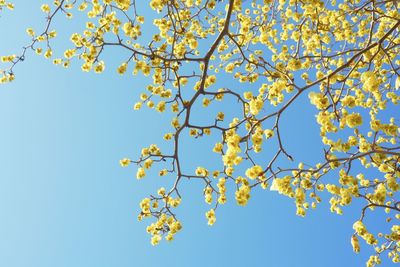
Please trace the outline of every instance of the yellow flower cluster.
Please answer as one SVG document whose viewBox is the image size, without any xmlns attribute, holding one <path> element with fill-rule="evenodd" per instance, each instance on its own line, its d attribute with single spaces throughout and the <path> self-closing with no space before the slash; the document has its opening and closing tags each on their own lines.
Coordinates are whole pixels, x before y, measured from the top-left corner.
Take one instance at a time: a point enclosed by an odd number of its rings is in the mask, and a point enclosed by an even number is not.
<svg viewBox="0 0 400 267">
<path fill-rule="evenodd" d="M 291 180 L 292 180 L 291 176 L 286 176 L 282 178 L 275 178 L 272 183 L 270 190 L 274 191 L 278 191 L 279 193 L 290 197 L 294 197 L 294 194 L 293 189 L 291 186 Z"/>
<path fill-rule="evenodd" d="M 219 192 L 218 203 L 221 204 L 225 204 L 227 200 L 226 193 L 226 179 L 224 178 L 220 178 L 217 184 L 217 185 Z"/>
<path fill-rule="evenodd" d="M 131 160 L 127 158 L 122 159 L 120 161 L 120 165 L 123 167 L 127 167 L 131 162 Z"/>
<path fill-rule="evenodd" d="M 309 94 L 310 102 L 320 110 L 323 110 L 328 107 L 329 103 L 328 97 L 323 95 L 322 93 L 310 92 Z"/>
<path fill-rule="evenodd" d="M 357 127 L 358 126 L 362 125 L 362 116 L 358 113 L 353 113 L 351 114 L 350 114 L 345 117 L 345 121 L 348 127 L 353 128 Z"/>
<path fill-rule="evenodd" d="M 251 99 L 249 103 L 250 109 L 250 113 L 253 115 L 257 115 L 262 110 L 264 103 L 263 98 L 259 96 Z"/>
<path fill-rule="evenodd" d="M 237 165 L 241 162 L 242 158 L 238 155 L 241 151 L 240 147 L 240 143 L 241 137 L 235 131 L 231 130 L 226 133 L 227 134 L 226 141 L 227 145 L 227 149 L 225 155 L 223 155 L 223 161 L 224 165 L 229 166 Z"/>
<path fill-rule="evenodd" d="M 373 234 L 369 233 L 366 228 L 362 221 L 356 221 L 353 225 L 353 229 L 354 229 L 358 236 L 362 237 L 368 244 L 373 245 L 377 243 L 377 241 Z"/>
<path fill-rule="evenodd" d="M 13 10 L 14 8 L 14 4 L 10 2 L 8 2 L 4 0 L 0 0 L 0 9 L 1 11 L 3 7 L 5 7 L 10 10 Z"/>
<path fill-rule="evenodd" d="M 245 174 L 246 174 L 247 177 L 253 180 L 263 175 L 263 168 L 261 166 L 257 165 L 247 169 Z"/>
<path fill-rule="evenodd" d="M 161 151 L 159 147 L 158 149 L 158 146 L 154 144 L 153 144 L 148 147 L 142 149 L 141 154 L 142 157 L 146 157 L 152 155 L 157 156 L 161 155 Z"/>
<path fill-rule="evenodd" d="M 165 238 L 165 239 L 169 241 L 173 240 L 175 234 L 181 230 L 182 226 L 180 222 L 176 220 L 172 217 L 168 217 L 164 214 L 162 214 L 157 221 L 158 222 L 153 223 L 146 228 L 147 232 L 152 235 L 151 242 L 152 245 L 158 245 L 162 238 L 161 234 L 163 229 L 167 228 L 168 229 L 168 233 Z"/>
<path fill-rule="evenodd" d="M 213 191 L 211 187 L 207 186 L 204 190 L 204 194 L 205 200 L 206 203 L 211 204 L 213 199 L 212 196 Z"/>
<path fill-rule="evenodd" d="M 14 74 L 10 74 L 3 72 L 0 70 L 0 84 L 10 82 L 14 80 L 15 78 Z"/>
<path fill-rule="evenodd" d="M 216 220 L 215 211 L 214 209 L 210 209 L 210 210 L 205 213 L 207 214 L 205 214 L 208 221 L 208 225 L 212 226 L 215 222 Z"/>
<path fill-rule="evenodd" d="M 251 137 L 252 142 L 253 144 L 254 152 L 258 153 L 261 152 L 262 148 L 263 136 L 263 131 L 261 127 L 256 127 L 255 131 L 254 132 Z"/>
<path fill-rule="evenodd" d="M 351 242 L 351 244 L 355 253 L 359 253 L 360 251 L 360 246 L 358 238 L 356 235 L 352 235 Z"/>
<path fill-rule="evenodd" d="M 249 185 L 249 184 L 248 180 L 242 177 L 239 177 L 236 179 L 236 183 L 240 183 L 241 185 L 237 191 L 235 193 L 235 198 L 237 202 L 237 204 L 242 206 L 246 206 L 250 198 L 250 194 L 251 188 Z"/>
<path fill-rule="evenodd" d="M 197 167 L 195 171 L 195 174 L 198 176 L 207 177 L 209 175 L 209 171 L 205 168 L 201 167 Z"/>
<path fill-rule="evenodd" d="M 161 11 L 167 2 L 166 0 L 151 0 L 150 3 L 150 7 L 155 10 L 160 11 Z"/>
<path fill-rule="evenodd" d="M 379 183 L 381 184 L 378 184 L 374 192 L 371 196 L 371 200 L 376 203 L 381 205 L 384 204 L 387 196 L 387 191 L 386 187 L 384 183 Z"/>
<path fill-rule="evenodd" d="M 144 168 L 140 167 L 140 169 L 139 167 L 136 174 L 136 178 L 138 179 L 141 179 L 146 176 L 146 174 Z"/>
<path fill-rule="evenodd" d="M 289 93 L 293 91 L 293 88 L 291 86 L 287 85 L 287 83 L 285 80 L 281 79 L 279 79 L 279 80 L 275 82 L 270 86 L 269 85 L 268 94 L 268 99 L 270 100 L 271 104 L 275 106 L 280 103 L 282 103 L 284 99 L 284 95 L 283 93 L 285 90 L 288 94 Z"/>
<path fill-rule="evenodd" d="M 131 1 L 129 0 L 114 0 L 119 8 L 120 8 L 125 11 L 127 11 L 129 8 L 131 4 Z M 111 0 L 107 0 L 103 2 L 106 2 L 104 3 L 111 2 Z"/>
<path fill-rule="evenodd" d="M 49 5 L 48 4 L 44 4 L 41 6 L 41 10 L 45 13 L 50 13 L 51 10 Z"/>
</svg>

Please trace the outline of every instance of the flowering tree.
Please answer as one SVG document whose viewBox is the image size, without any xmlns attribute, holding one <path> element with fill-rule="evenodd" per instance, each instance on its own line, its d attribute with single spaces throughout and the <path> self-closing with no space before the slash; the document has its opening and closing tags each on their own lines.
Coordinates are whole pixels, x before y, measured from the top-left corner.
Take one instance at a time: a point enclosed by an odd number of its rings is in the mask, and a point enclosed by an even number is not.
<svg viewBox="0 0 400 267">
<path fill-rule="evenodd" d="M 151 242 L 156 246 L 162 239 L 171 240 L 182 227 L 174 211 L 182 200 L 180 186 L 183 181 L 199 181 L 204 184 L 204 201 L 213 207 L 205 214 L 210 226 L 216 222 L 216 212 L 229 198 L 229 187 L 238 205 L 246 206 L 253 190 L 269 189 L 294 199 L 298 216 L 305 216 L 309 207 L 313 209 L 325 198 L 330 198 L 331 212 L 342 214 L 342 208 L 358 201 L 363 204 L 359 219 L 354 223 L 351 243 L 356 253 L 360 251 L 360 239 L 374 247 L 366 266 L 374 266 L 380 263 L 382 254 L 387 254 L 395 263 L 400 262 L 400 201 L 398 193 L 400 186 L 399 102 L 400 72 L 400 2 L 395 0 L 288 0 L 151 0 L 149 5 L 133 0 L 55 0 L 52 5 L 43 4 L 41 8 L 48 18 L 41 33 L 28 27 L 27 32 L 31 39 L 20 54 L 2 56 L 3 68 L 0 79 L 2 83 L 13 81 L 15 67 L 32 50 L 51 59 L 53 55 L 51 40 L 58 34 L 51 26 L 57 16 L 63 14 L 72 19 L 74 9 L 87 14 L 86 30 L 71 36 L 71 48 L 66 50 L 63 57 L 53 59 L 54 64 L 68 67 L 72 60 L 79 60 L 83 71 L 101 73 L 106 67 L 102 54 L 111 47 L 117 47 L 129 56 L 116 70 L 121 75 L 133 68 L 133 75 L 152 76 L 152 81 L 133 108 L 137 110 L 144 106 L 171 115 L 172 131 L 165 134 L 164 139 L 169 142 L 173 152 L 163 152 L 155 143 L 145 148 L 135 160 L 124 158 L 119 163 L 124 167 L 132 164 L 137 166 L 137 179 L 144 178 L 149 169 L 157 165 L 161 166 L 158 175 L 170 177 L 174 182 L 171 188 L 161 187 L 157 193 L 142 200 L 139 219 L 154 218 L 146 231 L 152 235 Z M 319 162 L 299 162 L 286 148 L 280 125 L 289 107 L 303 95 L 307 94 L 315 112 L 323 146 Z M 220 168 L 211 170 L 206 166 L 200 166 L 193 172 L 186 172 L 181 164 L 181 144 L 184 133 L 196 139 L 211 135 L 219 138 L 212 151 L 221 157 Z M 382 208 L 387 214 L 388 227 L 379 233 L 370 232 L 364 222 L 368 214 Z M 199 103 L 206 109 L 213 105 L 222 110 L 228 105 L 236 104 L 235 115 L 228 112 L 205 113 L 209 122 L 205 124 L 196 123 L 192 116 L 199 108 Z M 268 145 L 276 148 L 271 157 L 263 156 L 263 146 Z M 147 26 L 147 17 L 151 7 L 154 18 L 151 22 L 155 27 Z M 4 7 L 13 8 L 12 4 L 0 0 L 0 10 Z"/>
</svg>

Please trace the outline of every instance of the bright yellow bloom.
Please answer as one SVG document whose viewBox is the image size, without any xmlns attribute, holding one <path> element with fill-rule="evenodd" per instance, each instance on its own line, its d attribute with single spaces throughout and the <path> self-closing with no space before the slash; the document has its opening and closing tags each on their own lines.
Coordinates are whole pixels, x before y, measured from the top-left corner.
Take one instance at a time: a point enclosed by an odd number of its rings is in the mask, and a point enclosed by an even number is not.
<svg viewBox="0 0 400 267">
<path fill-rule="evenodd" d="M 120 161 L 120 165 L 123 167 L 127 167 L 131 162 L 131 160 L 127 158 L 122 159 Z"/>
</svg>

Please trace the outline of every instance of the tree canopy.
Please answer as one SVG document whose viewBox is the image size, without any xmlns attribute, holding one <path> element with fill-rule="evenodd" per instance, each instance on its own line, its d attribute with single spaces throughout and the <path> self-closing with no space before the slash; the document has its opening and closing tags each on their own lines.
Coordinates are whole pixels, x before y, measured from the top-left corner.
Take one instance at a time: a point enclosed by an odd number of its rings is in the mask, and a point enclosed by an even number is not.
<svg viewBox="0 0 400 267">
<path fill-rule="evenodd" d="M 356 254 L 360 251 L 361 241 L 373 247 L 367 266 L 380 264 L 382 255 L 388 256 L 395 263 L 400 262 L 400 202 L 399 197 L 400 159 L 399 96 L 400 80 L 400 2 L 395 0 L 329 0 L 325 1 L 313 0 L 152 0 L 148 3 L 130 0 L 56 0 L 51 4 L 42 4 L 41 9 L 47 16 L 41 31 L 30 28 L 26 30 L 31 39 L 20 53 L 2 56 L 1 83 L 14 81 L 17 66 L 32 51 L 52 60 L 54 64 L 68 67 L 72 61 L 79 61 L 83 72 L 104 72 L 107 63 L 102 55 L 111 48 L 119 50 L 126 58 L 115 71 L 121 75 L 131 72 L 135 76 L 150 76 L 152 80 L 134 106 L 135 110 L 150 108 L 171 117 L 171 126 L 163 136 L 170 149 L 165 151 L 155 144 L 143 148 L 140 156 L 120 159 L 121 166 L 137 165 L 136 179 L 143 179 L 151 168 L 159 168 L 159 176 L 165 176 L 173 182 L 169 188 L 165 185 L 140 203 L 139 221 L 146 218 L 153 219 L 146 230 L 151 236 L 151 243 L 157 245 L 162 239 L 171 240 L 183 228 L 174 209 L 186 198 L 180 187 L 183 182 L 202 182 L 205 202 L 211 206 L 205 215 L 209 225 L 214 225 L 218 211 L 228 201 L 236 201 L 239 206 L 246 206 L 254 190 L 265 189 L 293 198 L 297 216 L 304 216 L 322 201 L 329 201 L 331 213 L 343 214 L 344 207 L 362 202 L 350 241 Z M 301 162 L 287 149 L 281 126 L 288 108 L 303 96 L 307 95 L 315 113 L 315 119 L 320 128 L 320 162 Z M 194 142 L 211 135 L 218 139 L 210 152 L 220 155 L 219 168 L 200 166 L 189 173 L 182 164 L 181 141 L 184 135 L 192 136 Z M 57 37 L 57 31 L 53 28 L 54 20 L 63 15 L 73 20 L 75 11 L 87 16 L 83 31 L 72 34 L 69 46 L 60 57 L 53 56 L 52 40 Z M 370 230 L 364 219 L 378 210 L 386 211 L 387 228 L 375 233 Z M 12 3 L 0 0 L 0 11 L 13 8 Z M 193 113 L 203 113 L 202 120 L 194 119 Z M 234 103 L 235 110 L 226 110 L 227 103 Z M 152 16 L 144 15 L 147 9 L 152 10 Z"/>
</svg>

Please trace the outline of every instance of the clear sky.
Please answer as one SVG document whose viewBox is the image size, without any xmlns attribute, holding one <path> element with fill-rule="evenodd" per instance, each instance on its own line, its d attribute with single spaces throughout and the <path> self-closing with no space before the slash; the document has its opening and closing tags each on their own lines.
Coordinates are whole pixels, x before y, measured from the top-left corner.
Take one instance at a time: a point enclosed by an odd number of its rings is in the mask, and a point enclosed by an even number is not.
<svg viewBox="0 0 400 267">
<path fill-rule="evenodd" d="M 185 183 L 184 201 L 179 211 L 184 228 L 172 243 L 162 242 L 159 246 L 153 247 L 145 230 L 147 221 L 137 222 L 140 200 L 166 183 L 157 175 L 138 182 L 135 177 L 136 168 L 121 168 L 118 163 L 121 158 L 138 156 L 141 148 L 153 143 L 162 143 L 162 136 L 169 123 L 165 117 L 148 110 L 134 112 L 132 107 L 146 83 L 145 79 L 136 79 L 129 75 L 120 78 L 111 66 L 101 75 L 82 73 L 77 63 L 69 69 L 54 66 L 43 58 L 32 54 L 16 69 L 17 81 L 0 87 L 0 266 L 9 267 L 148 267 L 163 266 L 186 267 L 208 266 L 212 267 L 227 266 L 312 267 L 363 266 L 371 250 L 362 242 L 362 254 L 353 254 L 350 242 L 353 222 L 359 217 L 358 209 L 346 208 L 343 217 L 330 213 L 328 200 L 304 218 L 296 217 L 294 201 L 270 191 L 255 190 L 247 207 L 243 208 L 236 205 L 231 191 L 228 203 L 218 211 L 216 225 L 208 227 L 203 213 L 210 208 L 204 203 L 200 184 Z M 285 138 L 291 151 L 306 160 L 314 157 L 312 152 L 320 152 L 321 144 L 318 135 L 318 128 L 313 116 L 315 111 L 303 98 L 289 111 L 285 120 Z M 42 2 L 18 0 L 14 12 L 5 12 L 0 18 L 0 54 L 16 53 L 28 39 L 24 31 L 27 26 L 41 25 L 44 19 L 39 7 Z M 193 169 L 210 154 L 184 143 L 187 167 Z M 62 19 L 59 28 L 68 32 L 80 23 Z M 118 49 L 109 54 L 112 66 L 118 63 Z M 372 218 L 369 223 L 378 226 L 379 218 Z"/>
</svg>

